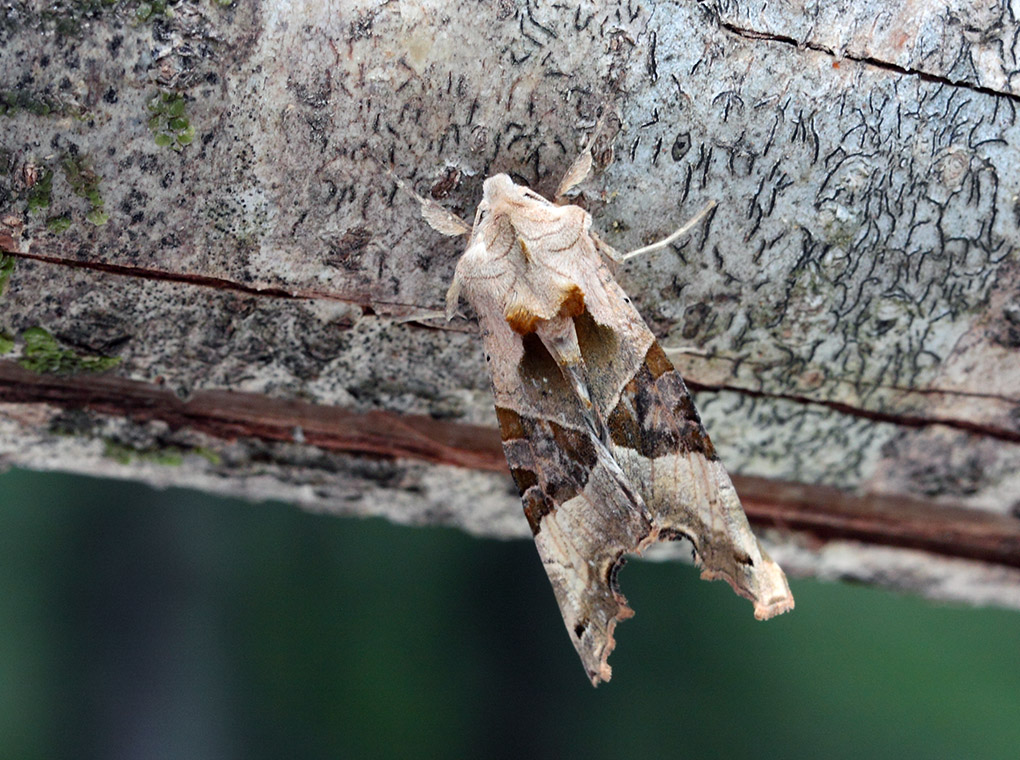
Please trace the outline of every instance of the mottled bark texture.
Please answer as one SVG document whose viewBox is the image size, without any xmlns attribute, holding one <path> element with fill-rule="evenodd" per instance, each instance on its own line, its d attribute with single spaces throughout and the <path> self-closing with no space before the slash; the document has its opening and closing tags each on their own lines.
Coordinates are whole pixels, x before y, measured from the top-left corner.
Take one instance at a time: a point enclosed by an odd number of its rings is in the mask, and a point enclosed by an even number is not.
<svg viewBox="0 0 1020 760">
<path fill-rule="evenodd" d="M 1020 26 L 1008 2 L 782 4 L 758 2 L 376 2 L 345 0 L 138 3 L 130 0 L 20 1 L 0 5 L 0 446 L 5 465 L 84 472 L 291 502 L 340 514 L 380 514 L 405 523 L 449 523 L 488 536 L 524 536 L 530 533 L 500 454 L 483 356 L 472 320 L 427 320 L 440 307 L 461 245 L 431 231 L 386 169 L 469 218 L 486 176 L 501 171 L 550 195 L 604 108 L 614 111 L 595 147 L 596 173 L 579 195 L 608 243 L 625 250 L 667 234 L 710 199 L 720 202 L 709 223 L 680 245 L 629 263 L 618 276 L 664 345 L 688 348 L 677 357 L 718 448 L 773 556 L 790 572 L 884 584 L 937 597 L 1020 606 Z"/>
</svg>

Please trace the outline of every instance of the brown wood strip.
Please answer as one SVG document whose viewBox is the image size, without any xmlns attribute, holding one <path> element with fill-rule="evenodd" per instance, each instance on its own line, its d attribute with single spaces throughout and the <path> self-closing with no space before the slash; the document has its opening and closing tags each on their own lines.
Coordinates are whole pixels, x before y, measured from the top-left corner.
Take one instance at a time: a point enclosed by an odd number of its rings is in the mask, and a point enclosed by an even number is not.
<svg viewBox="0 0 1020 760">
<path fill-rule="evenodd" d="M 497 429 L 380 411 L 362 413 L 343 408 L 222 390 L 197 392 L 185 402 L 165 387 L 108 374 L 66 377 L 33 374 L 9 360 L 0 362 L 0 402 L 43 403 L 65 408 L 82 408 L 137 420 L 161 420 L 173 427 L 189 427 L 220 438 L 252 437 L 276 441 L 293 441 L 299 427 L 307 444 L 344 453 L 413 459 L 495 472 L 508 471 Z M 949 556 L 1020 568 L 1020 518 L 898 496 L 856 495 L 828 487 L 735 475 L 733 479 L 751 522 L 806 533 L 820 540 L 847 539 L 869 544 L 916 549 Z"/>
</svg>

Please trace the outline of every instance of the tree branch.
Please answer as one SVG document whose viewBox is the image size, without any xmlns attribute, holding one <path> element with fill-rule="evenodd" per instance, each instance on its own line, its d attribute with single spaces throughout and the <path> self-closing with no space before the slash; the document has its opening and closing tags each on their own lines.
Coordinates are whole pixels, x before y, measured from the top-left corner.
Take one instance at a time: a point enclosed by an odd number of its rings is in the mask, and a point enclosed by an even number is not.
<svg viewBox="0 0 1020 760">
<path fill-rule="evenodd" d="M 870 4 L 792 7 L 748 2 L 527 4 L 398 3 L 288 4 L 264 0 L 228 5 L 185 1 L 139 22 L 132 3 L 12 5 L 0 32 L 0 379 L 0 456 L 5 464 L 135 478 L 419 524 L 448 523 L 486 536 L 528 533 L 499 450 L 483 355 L 470 320 L 433 324 L 420 315 L 439 311 L 461 245 L 432 233 L 393 176 L 461 217 L 471 218 L 485 177 L 502 171 L 550 196 L 601 116 L 592 177 L 576 189 L 606 244 L 627 251 L 661 238 L 709 200 L 719 202 L 710 222 L 684 241 L 621 267 L 620 281 L 664 345 L 696 346 L 676 364 L 694 390 L 707 428 L 777 561 L 799 573 L 876 583 L 938 597 L 1020 606 L 1017 538 L 1020 488 L 1020 175 L 1016 174 L 1018 22 L 997 4 L 935 4 L 902 12 Z"/>
</svg>

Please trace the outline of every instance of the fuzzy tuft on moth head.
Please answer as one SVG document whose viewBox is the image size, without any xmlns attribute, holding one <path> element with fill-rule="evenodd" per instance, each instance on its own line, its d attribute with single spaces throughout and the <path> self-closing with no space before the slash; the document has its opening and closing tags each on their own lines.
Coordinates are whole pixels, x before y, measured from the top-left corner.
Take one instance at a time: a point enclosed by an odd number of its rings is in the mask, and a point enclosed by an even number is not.
<svg viewBox="0 0 1020 760">
<path fill-rule="evenodd" d="M 496 209 L 503 204 L 520 205 L 530 201 L 538 201 L 545 204 L 554 205 L 539 194 L 522 185 L 518 185 L 505 172 L 488 177 L 483 184 L 483 197 L 482 204 L 492 209 Z"/>
</svg>

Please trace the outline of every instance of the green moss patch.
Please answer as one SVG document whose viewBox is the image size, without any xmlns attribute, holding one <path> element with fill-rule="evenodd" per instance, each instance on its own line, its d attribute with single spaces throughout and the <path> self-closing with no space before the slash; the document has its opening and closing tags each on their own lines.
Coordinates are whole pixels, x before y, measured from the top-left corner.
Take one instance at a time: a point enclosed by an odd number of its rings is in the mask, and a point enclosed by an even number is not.
<svg viewBox="0 0 1020 760">
<path fill-rule="evenodd" d="M 163 448 L 136 448 L 111 439 L 105 439 L 103 456 L 125 465 L 135 461 L 142 461 L 167 466 L 179 466 L 183 463 L 184 453 L 181 449 L 171 446 Z"/>
<path fill-rule="evenodd" d="M 28 191 L 27 200 L 27 209 L 29 213 L 35 213 L 44 210 L 50 206 L 52 194 L 52 189 L 53 171 L 49 169 L 45 169 Z"/>
<path fill-rule="evenodd" d="M 183 462 L 185 456 L 192 454 L 203 457 L 213 465 L 219 465 L 221 461 L 218 453 L 205 447 L 185 448 L 171 445 L 163 446 L 151 446 L 141 447 L 124 443 L 107 437 L 104 441 L 104 456 L 125 465 L 137 461 L 148 462 L 165 466 L 180 466 Z"/>
<path fill-rule="evenodd" d="M 186 100 L 182 94 L 165 91 L 161 91 L 148 101 L 147 108 L 150 114 L 148 126 L 154 137 L 156 144 L 161 147 L 170 147 L 179 152 L 193 141 L 195 132 L 186 114 Z"/>
<path fill-rule="evenodd" d="M 39 16 L 44 28 L 51 29 L 61 36 L 69 36 L 78 37 L 84 34 L 83 27 L 91 20 L 99 17 L 101 13 L 113 9 L 121 0 L 50 0 L 44 7 Z"/>
<path fill-rule="evenodd" d="M 6 254 L 0 254 L 0 296 L 5 290 L 11 276 L 15 268 L 16 258 Z"/>
<path fill-rule="evenodd" d="M 11 352 L 15 345 L 13 336 L 0 330 L 0 355 L 6 354 Z"/>
<path fill-rule="evenodd" d="M 56 339 L 45 329 L 37 326 L 24 331 L 21 336 L 25 344 L 24 353 L 17 363 L 27 370 L 40 374 L 51 374 L 66 375 L 103 372 L 117 365 L 120 361 L 120 357 L 81 355 L 70 349 L 62 347 Z"/>
<path fill-rule="evenodd" d="M 205 447 L 197 447 L 190 452 L 204 458 L 211 464 L 218 467 L 222 462 L 222 459 L 218 452 L 212 449 Z"/>
<path fill-rule="evenodd" d="M 60 234 L 66 231 L 72 223 L 70 218 L 65 215 L 48 218 L 46 224 L 47 230 L 55 234 Z"/>
<path fill-rule="evenodd" d="M 22 111 L 38 116 L 60 115 L 67 111 L 60 102 L 50 96 L 34 94 L 26 89 L 0 91 L 0 116 L 13 116 Z"/>
<path fill-rule="evenodd" d="M 89 201 L 91 207 L 85 218 L 96 226 L 104 225 L 108 220 L 109 216 L 104 210 L 104 200 L 101 195 L 99 188 L 102 178 L 93 170 L 90 158 L 86 155 L 72 155 L 68 154 L 61 161 L 61 167 L 75 195 L 84 198 Z"/>
<path fill-rule="evenodd" d="M 174 15 L 172 7 L 177 4 L 177 0 L 143 0 L 135 10 L 135 17 L 137 21 L 142 22 L 151 21 L 158 17 L 170 17 Z"/>
</svg>

